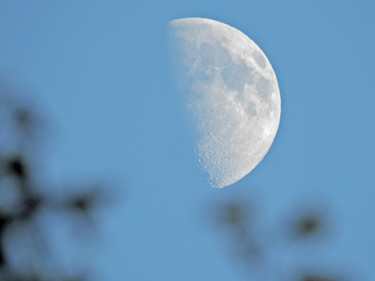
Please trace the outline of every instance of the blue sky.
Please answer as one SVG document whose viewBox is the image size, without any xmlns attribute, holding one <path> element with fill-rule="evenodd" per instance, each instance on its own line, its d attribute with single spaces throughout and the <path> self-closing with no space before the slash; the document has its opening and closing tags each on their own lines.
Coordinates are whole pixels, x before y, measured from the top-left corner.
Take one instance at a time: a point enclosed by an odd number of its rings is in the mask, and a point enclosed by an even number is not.
<svg viewBox="0 0 375 281">
<path fill-rule="evenodd" d="M 328 202 L 335 223 L 336 239 L 323 247 L 313 249 L 311 255 L 298 248 L 292 247 L 278 257 L 288 267 L 298 263 L 321 263 L 355 272 L 363 280 L 370 280 L 375 274 L 374 254 L 375 248 L 374 204 L 375 138 L 374 92 L 375 4 L 369 1 L 95 1 L 0 1 L 0 70 L 37 89 L 39 103 L 51 117 L 53 135 L 46 160 L 52 182 L 62 186 L 67 180 L 110 179 L 127 199 L 116 204 L 116 213 L 103 226 L 104 254 L 93 259 L 100 280 L 131 280 L 242 280 L 225 255 L 225 242 L 219 229 L 213 230 L 207 221 L 207 210 L 218 201 L 243 196 L 256 199 L 263 210 L 261 220 L 274 234 L 282 231 L 279 220 L 314 200 Z M 280 128 L 270 151 L 260 165 L 241 181 L 222 190 L 212 190 L 197 165 L 182 118 L 172 76 L 166 39 L 168 21 L 183 17 L 205 17 L 221 21 L 241 30 L 257 43 L 270 60 L 278 78 L 282 102 L 282 110 Z"/>
</svg>

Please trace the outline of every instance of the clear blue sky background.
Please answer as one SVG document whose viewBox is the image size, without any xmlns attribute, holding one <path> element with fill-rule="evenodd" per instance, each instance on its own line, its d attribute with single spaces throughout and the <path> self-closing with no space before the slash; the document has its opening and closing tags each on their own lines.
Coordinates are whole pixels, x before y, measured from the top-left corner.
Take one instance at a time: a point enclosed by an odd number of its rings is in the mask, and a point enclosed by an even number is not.
<svg viewBox="0 0 375 281">
<path fill-rule="evenodd" d="M 275 238 L 282 235 L 282 219 L 308 202 L 321 199 L 330 206 L 337 234 L 332 242 L 310 249 L 309 255 L 299 247 L 289 247 L 277 259 L 288 267 L 309 263 L 329 265 L 358 274 L 360 280 L 373 280 L 375 273 L 375 227 L 374 223 L 375 151 L 374 79 L 375 69 L 375 5 L 373 1 L 149 1 L 19 1 L 1 0 L 0 5 L 0 69 L 5 72 L 10 71 L 39 89 L 39 101 L 51 115 L 57 137 L 52 140 L 48 162 L 52 180 L 57 184 L 82 179 L 114 179 L 116 185 L 127 192 L 128 199 L 119 205 L 116 213 L 104 226 L 105 248 L 103 255 L 89 258 L 94 262 L 97 280 L 188 280 L 241 280 L 226 256 L 223 235 L 209 226 L 207 210 L 218 201 L 239 196 L 256 197 L 263 210 L 262 222 Z M 278 78 L 282 101 L 282 114 L 280 128 L 270 152 L 257 168 L 241 181 L 223 190 L 212 190 L 197 166 L 180 113 L 169 64 L 167 41 L 167 21 L 183 17 L 205 17 L 221 21 L 237 28 L 246 34 L 260 46 L 271 62 Z"/>
</svg>

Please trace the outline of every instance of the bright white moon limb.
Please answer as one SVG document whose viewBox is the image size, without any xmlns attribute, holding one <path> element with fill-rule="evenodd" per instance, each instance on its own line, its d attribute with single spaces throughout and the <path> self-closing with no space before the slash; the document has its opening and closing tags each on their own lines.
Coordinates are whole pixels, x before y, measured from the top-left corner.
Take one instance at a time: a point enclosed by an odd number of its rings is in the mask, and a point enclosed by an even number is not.
<svg viewBox="0 0 375 281">
<path fill-rule="evenodd" d="M 237 29 L 217 21 L 200 18 L 185 18 L 171 21 L 170 26 L 171 38 L 174 48 L 177 52 L 181 73 L 181 78 L 187 87 L 183 93 L 183 100 L 192 118 L 196 133 L 196 150 L 202 167 L 207 171 L 211 186 L 220 188 L 227 186 L 236 182 L 245 176 L 257 166 L 267 153 L 273 141 L 279 126 L 281 107 L 280 94 L 276 76 L 267 58 L 258 46 L 248 37 Z"/>
</svg>

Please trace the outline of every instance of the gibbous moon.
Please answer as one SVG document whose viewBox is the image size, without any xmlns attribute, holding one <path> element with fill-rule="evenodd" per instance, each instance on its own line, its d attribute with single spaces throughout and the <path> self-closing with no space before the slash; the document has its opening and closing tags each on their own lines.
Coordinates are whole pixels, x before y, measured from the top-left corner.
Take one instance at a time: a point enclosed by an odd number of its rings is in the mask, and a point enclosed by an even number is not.
<svg viewBox="0 0 375 281">
<path fill-rule="evenodd" d="M 172 49 L 177 56 L 179 77 L 182 87 L 182 100 L 192 121 L 195 132 L 194 137 L 196 151 L 200 164 L 208 174 L 210 184 L 214 187 L 220 188 L 233 184 L 245 176 L 257 166 L 267 153 L 275 137 L 279 125 L 281 109 L 280 94 L 276 76 L 270 63 L 260 48 L 248 37 L 240 31 L 226 24 L 213 20 L 201 18 L 183 18 L 169 22 Z"/>
</svg>

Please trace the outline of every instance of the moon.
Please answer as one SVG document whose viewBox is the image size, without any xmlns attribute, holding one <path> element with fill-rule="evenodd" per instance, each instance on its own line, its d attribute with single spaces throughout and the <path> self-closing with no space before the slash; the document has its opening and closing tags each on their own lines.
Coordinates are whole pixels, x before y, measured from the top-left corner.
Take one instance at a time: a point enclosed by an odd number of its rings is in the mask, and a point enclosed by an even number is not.
<svg viewBox="0 0 375 281">
<path fill-rule="evenodd" d="M 178 66 L 178 79 L 180 83 L 182 100 L 194 129 L 194 146 L 201 167 L 207 172 L 211 186 L 220 188 L 233 184 L 247 175 L 260 163 L 271 147 L 279 126 L 281 110 L 281 101 L 277 78 L 271 65 L 264 53 L 250 38 L 240 31 L 226 24 L 213 20 L 202 18 L 184 18 L 170 21 L 169 26 L 171 46 Z"/>
</svg>

